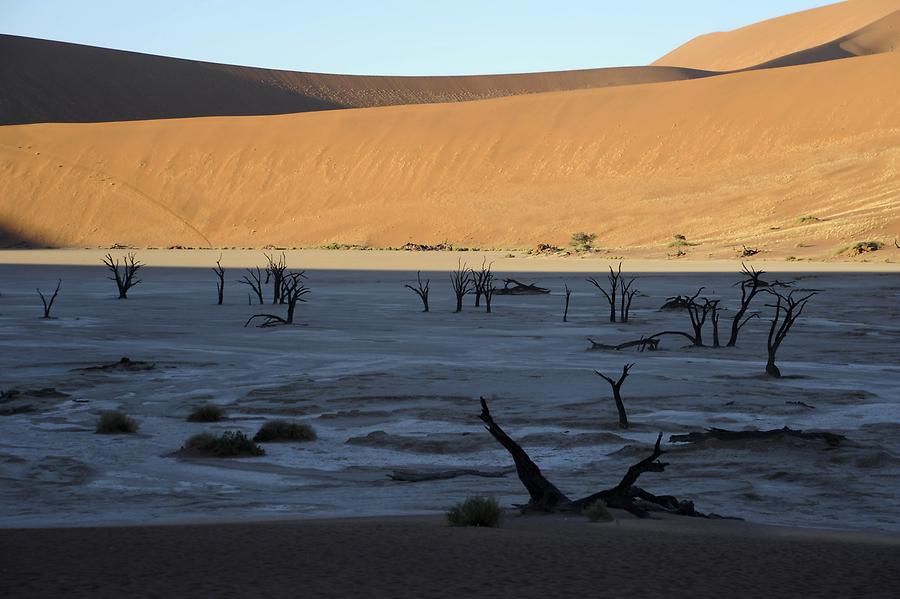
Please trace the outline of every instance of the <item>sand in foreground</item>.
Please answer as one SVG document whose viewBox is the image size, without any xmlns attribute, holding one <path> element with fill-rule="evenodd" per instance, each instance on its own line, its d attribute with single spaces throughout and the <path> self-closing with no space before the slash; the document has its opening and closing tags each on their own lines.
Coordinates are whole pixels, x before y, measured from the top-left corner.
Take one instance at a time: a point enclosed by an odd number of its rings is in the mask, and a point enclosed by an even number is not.
<svg viewBox="0 0 900 599">
<path fill-rule="evenodd" d="M 178 596 L 339 597 L 601 597 L 701 597 L 726 595 L 733 597 L 887 597 L 900 586 L 896 557 L 900 540 L 891 537 L 763 527 L 731 522 L 671 518 L 663 521 L 640 521 L 624 516 L 615 524 L 591 524 L 582 518 L 509 516 L 501 529 L 452 528 L 439 517 L 279 522 L 217 525 L 11 530 L 0 531 L 0 560 L 6 597 L 97 596 L 161 597 Z"/>
</svg>

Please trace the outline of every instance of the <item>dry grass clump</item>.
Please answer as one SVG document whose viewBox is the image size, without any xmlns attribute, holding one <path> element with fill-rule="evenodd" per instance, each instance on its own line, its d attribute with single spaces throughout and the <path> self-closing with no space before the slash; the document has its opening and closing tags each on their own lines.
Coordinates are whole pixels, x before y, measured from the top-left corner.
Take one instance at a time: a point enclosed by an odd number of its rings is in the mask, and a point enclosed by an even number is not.
<svg viewBox="0 0 900 599">
<path fill-rule="evenodd" d="M 242 457 L 247 456 L 251 457 L 264 455 L 265 451 L 241 431 L 227 431 L 218 436 L 210 433 L 203 433 L 190 437 L 185 443 L 179 453 L 185 453 L 213 457 Z"/>
<path fill-rule="evenodd" d="M 118 411 L 107 411 L 102 413 L 97 423 L 95 431 L 98 434 L 126 434 L 135 433 L 139 427 L 137 421 L 123 413 Z"/>
<path fill-rule="evenodd" d="M 317 436 L 314 429 L 310 425 L 282 420 L 271 420 L 264 423 L 254 437 L 253 440 L 257 442 L 307 442 L 315 440 Z"/>
<path fill-rule="evenodd" d="M 468 498 L 463 502 L 452 507 L 447 513 L 447 518 L 451 525 L 458 526 L 498 527 L 502 519 L 502 511 L 495 498 L 474 496 Z"/>
<path fill-rule="evenodd" d="M 585 507 L 581 512 L 592 522 L 610 522 L 615 519 L 609 511 L 605 502 L 601 499 L 597 499 L 597 500 Z"/>
<path fill-rule="evenodd" d="M 870 240 L 868 241 L 863 241 L 839 248 L 836 254 L 840 255 L 847 253 L 851 256 L 857 256 L 865 253 L 874 252 L 882 249 L 884 244 L 878 241 Z"/>
<path fill-rule="evenodd" d="M 187 418 L 187 421 L 192 422 L 218 422 L 225 418 L 225 413 L 223 409 L 213 404 L 205 404 L 195 408 Z"/>
</svg>

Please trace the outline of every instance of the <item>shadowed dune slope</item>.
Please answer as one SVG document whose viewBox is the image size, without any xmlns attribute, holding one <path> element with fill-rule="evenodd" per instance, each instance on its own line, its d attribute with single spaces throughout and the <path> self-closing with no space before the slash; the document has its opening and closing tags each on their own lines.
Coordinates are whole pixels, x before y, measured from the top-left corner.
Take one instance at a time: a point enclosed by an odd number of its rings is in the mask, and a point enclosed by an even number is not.
<svg viewBox="0 0 900 599">
<path fill-rule="evenodd" d="M 659 66 L 677 66 L 716 71 L 727 71 L 743 69 L 762 64 L 784 56 L 826 44 L 860 29 L 900 9 L 900 0 L 849 0 L 760 22 L 733 31 L 713 33 L 697 37 L 662 57 L 652 64 Z"/>
<path fill-rule="evenodd" d="M 631 67 L 523 74 L 443 77 L 394 77 L 337 75 L 284 71 L 208 63 L 0 34 L 0 124 L 20 124 L 42 122 L 91 122 L 208 116 L 281 114 L 341 108 L 472 100 L 538 92 L 571 90 L 687 79 L 704 76 L 703 72 L 673 67 Z"/>
<path fill-rule="evenodd" d="M 49 124 L 0 127 L 0 226 L 29 233 L 36 242 L 57 245 L 295 246 L 334 242 L 391 245 L 412 241 L 503 247 L 565 242 L 574 230 L 597 231 L 603 246 L 666 251 L 665 245 L 676 232 L 704 245 L 690 252 L 733 252 L 742 242 L 784 255 L 811 253 L 829 256 L 840 243 L 895 234 L 900 220 L 900 53 L 883 54 L 786 68 L 752 71 L 690 81 L 528 95 L 472 102 L 331 111 L 278 116 L 189 119 L 93 124 Z"/>
</svg>

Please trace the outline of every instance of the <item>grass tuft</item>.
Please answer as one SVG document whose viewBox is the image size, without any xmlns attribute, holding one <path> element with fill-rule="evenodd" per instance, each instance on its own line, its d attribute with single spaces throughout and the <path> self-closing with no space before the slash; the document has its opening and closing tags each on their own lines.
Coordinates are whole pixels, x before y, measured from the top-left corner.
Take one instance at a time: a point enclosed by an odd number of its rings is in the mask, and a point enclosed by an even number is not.
<svg viewBox="0 0 900 599">
<path fill-rule="evenodd" d="M 102 413 L 97 423 L 95 432 L 98 434 L 126 434 L 135 433 L 139 427 L 137 421 L 123 413 L 118 411 L 108 411 Z"/>
<path fill-rule="evenodd" d="M 253 440 L 257 442 L 306 442 L 315 440 L 317 436 L 315 431 L 309 424 L 291 422 L 283 420 L 269 420 L 264 423 L 254 437 Z"/>
<path fill-rule="evenodd" d="M 225 418 L 225 413 L 223 409 L 215 405 L 209 404 L 204 404 L 194 409 L 187 418 L 187 421 L 192 422 L 218 422 Z"/>
<path fill-rule="evenodd" d="M 213 457 L 227 457 L 260 456 L 265 454 L 264 450 L 241 431 L 227 431 L 218 436 L 210 433 L 203 433 L 189 437 L 181 451 Z"/>
<path fill-rule="evenodd" d="M 468 498 L 463 502 L 450 508 L 446 515 L 450 524 L 456 526 L 498 527 L 502 519 L 502 510 L 494 497 L 486 497 L 474 496 Z"/>
<path fill-rule="evenodd" d="M 614 521 L 614 517 L 609 511 L 605 502 L 601 499 L 597 499 L 597 500 L 585 507 L 582 512 L 591 522 L 609 522 Z"/>
</svg>

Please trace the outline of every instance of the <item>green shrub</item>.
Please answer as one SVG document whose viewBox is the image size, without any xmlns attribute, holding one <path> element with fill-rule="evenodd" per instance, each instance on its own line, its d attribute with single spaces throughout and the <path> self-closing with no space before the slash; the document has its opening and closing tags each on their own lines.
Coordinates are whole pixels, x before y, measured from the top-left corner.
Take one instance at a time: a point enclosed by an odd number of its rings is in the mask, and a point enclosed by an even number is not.
<svg viewBox="0 0 900 599">
<path fill-rule="evenodd" d="M 218 437 L 210 433 L 203 433 L 190 437 L 183 446 L 182 451 L 216 457 L 260 456 L 265 454 L 264 450 L 242 432 L 238 431 L 226 431 Z"/>
<path fill-rule="evenodd" d="M 593 233 L 580 232 L 572 233 L 571 239 L 571 243 L 575 250 L 580 251 L 588 251 L 593 248 L 593 244 L 596 239 L 597 235 Z"/>
<path fill-rule="evenodd" d="M 107 411 L 102 413 L 97 423 L 95 432 L 99 434 L 126 434 L 135 433 L 139 427 L 138 423 L 132 418 L 119 411 Z"/>
<path fill-rule="evenodd" d="M 502 511 L 495 498 L 474 496 L 468 498 L 463 502 L 452 507 L 447 513 L 447 518 L 451 525 L 460 526 L 495 527 L 499 526 L 502 516 Z"/>
<path fill-rule="evenodd" d="M 192 422 L 217 422 L 223 419 L 225 416 L 224 410 L 216 405 L 208 404 L 204 404 L 194 409 L 187 418 L 187 421 Z"/>
<path fill-rule="evenodd" d="M 282 420 L 271 420 L 264 423 L 254 437 L 253 440 L 257 442 L 306 442 L 315 440 L 317 436 L 314 429 L 310 425 Z"/>
<path fill-rule="evenodd" d="M 582 512 L 592 522 L 609 522 L 615 519 L 609 511 L 605 502 L 601 499 L 597 499 L 597 500 L 585 507 Z"/>
</svg>

